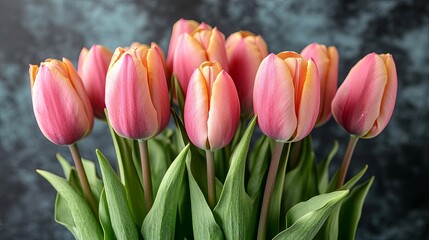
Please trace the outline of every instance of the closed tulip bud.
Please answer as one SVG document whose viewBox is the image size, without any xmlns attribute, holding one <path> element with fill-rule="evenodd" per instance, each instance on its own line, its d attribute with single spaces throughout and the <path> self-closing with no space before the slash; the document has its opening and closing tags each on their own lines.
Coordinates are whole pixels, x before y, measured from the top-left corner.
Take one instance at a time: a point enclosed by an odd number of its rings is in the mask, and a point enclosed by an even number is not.
<svg viewBox="0 0 429 240">
<path fill-rule="evenodd" d="M 261 63 L 256 75 L 255 81 L 253 103 L 255 112 L 258 116 L 258 123 L 261 130 L 268 136 L 278 141 L 285 142 L 292 142 L 301 140 L 308 135 L 315 125 L 319 109 L 320 99 L 320 82 L 316 65 L 313 60 L 306 60 L 298 54 L 293 52 L 282 52 L 277 55 L 273 54 L 268 55 Z"/>
<path fill-rule="evenodd" d="M 159 50 L 155 47 L 140 46 L 140 47 L 125 50 L 121 48 L 117 48 L 112 58 L 107 75 L 106 82 L 106 97 L 105 101 L 110 123 L 112 127 L 119 135 L 132 139 L 148 139 L 156 135 L 165 128 L 168 123 L 170 115 L 170 111 L 169 98 L 165 74 Z"/>
<path fill-rule="evenodd" d="M 225 47 L 225 36 L 216 28 L 211 29 L 207 24 L 199 27 L 190 34 L 184 33 L 179 36 L 173 59 L 173 74 L 176 75 L 182 88 L 183 93 L 186 95 L 189 80 L 195 69 L 199 67 L 202 62 L 209 61 L 216 61 L 221 65 L 223 69 L 227 70 L 227 59 Z"/>
<path fill-rule="evenodd" d="M 184 108 L 184 118 L 186 130 L 192 143 L 200 148 L 212 151 L 226 146 L 232 139 L 238 125 L 240 114 L 239 98 L 232 78 L 223 70 L 219 63 L 215 62 L 204 62 L 194 72 L 190 80 Z"/>
<path fill-rule="evenodd" d="M 105 107 L 105 90 L 106 76 L 109 64 L 112 56 L 112 52 L 107 48 L 103 46 L 99 45 L 94 45 L 88 50 L 87 48 L 83 48 L 81 52 L 79 57 L 78 68 L 78 73 L 82 80 L 86 90 L 92 106 L 94 113 L 95 117 L 101 119 L 105 119 L 105 115 L 104 111 Z"/>
<path fill-rule="evenodd" d="M 52 142 L 59 145 L 69 145 L 74 143 L 83 138 L 91 132 L 93 126 L 94 118 L 92 107 L 82 82 L 72 63 L 64 57 L 62 61 L 52 59 L 48 59 L 39 66 L 34 65 L 30 65 L 29 71 L 30 77 L 33 106 L 35 117 L 39 127 L 43 134 Z"/>
<path fill-rule="evenodd" d="M 320 107 L 317 120 L 316 122 L 316 126 L 321 126 L 329 120 L 331 116 L 331 104 L 337 89 L 338 79 L 338 67 L 339 57 L 337 49 L 333 46 L 329 47 L 316 43 L 312 43 L 303 49 L 301 53 L 302 56 L 307 59 L 313 59 L 317 66 L 319 72 L 320 80 Z"/>
<path fill-rule="evenodd" d="M 228 60 L 228 71 L 235 83 L 240 100 L 240 103 L 242 114 L 247 115 L 251 115 L 253 112 L 253 93 L 254 81 L 258 67 L 263 59 L 268 55 L 268 51 L 266 43 L 260 35 L 256 35 L 250 32 L 244 31 L 240 31 L 230 35 L 226 41 L 226 48 Z"/>
<path fill-rule="evenodd" d="M 339 88 L 332 102 L 332 113 L 337 122 L 349 133 L 364 138 L 372 138 L 378 135 L 387 125 L 392 115 L 396 99 L 397 89 L 397 76 L 395 63 L 391 54 L 382 54 L 370 53 L 362 59 L 352 68 L 344 81 Z"/>
</svg>

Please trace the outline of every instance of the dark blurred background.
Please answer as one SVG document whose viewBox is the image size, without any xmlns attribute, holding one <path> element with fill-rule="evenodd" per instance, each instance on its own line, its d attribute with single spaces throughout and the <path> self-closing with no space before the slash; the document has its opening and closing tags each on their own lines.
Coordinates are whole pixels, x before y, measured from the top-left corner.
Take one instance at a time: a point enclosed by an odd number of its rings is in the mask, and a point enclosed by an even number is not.
<svg viewBox="0 0 429 240">
<path fill-rule="evenodd" d="M 336 46 L 340 54 L 339 82 L 343 80 L 352 66 L 369 52 L 392 53 L 396 62 L 399 80 L 398 98 L 394 114 L 388 126 L 382 134 L 373 139 L 360 141 L 353 159 L 350 173 L 354 173 L 368 163 L 369 167 L 366 177 L 375 175 L 376 179 L 367 199 L 356 239 L 429 239 L 429 131 L 427 123 L 429 119 L 429 1 L 393 0 L 366 0 L 362 1 L 320 0 L 267 1 L 263 0 L 200 0 L 196 1 L 184 0 L 169 1 L 165 0 L 103 0 L 99 1 L 81 0 L 0 0 L 0 239 L 72 239 L 66 229 L 53 221 L 53 209 L 56 191 L 34 171 L 39 168 L 63 174 L 54 156 L 58 151 L 68 157 L 67 148 L 54 145 L 44 138 L 37 126 L 32 110 L 28 72 L 28 64 L 37 64 L 46 59 L 67 57 L 76 64 L 81 47 L 97 44 L 105 45 L 113 51 L 118 46 L 126 46 L 136 40 L 145 43 L 158 42 L 166 53 L 172 24 L 181 18 L 203 21 L 218 27 L 226 36 L 243 28 L 262 35 L 268 44 L 270 52 L 289 50 L 299 51 L 312 41 Z M 80 143 L 83 157 L 95 160 L 94 148 L 99 148 L 108 156 L 113 156 L 112 144 L 106 126 L 97 121 L 92 135 Z M 332 119 L 328 124 L 314 132 L 315 145 L 320 156 L 327 151 L 334 139 L 341 140 L 340 156 L 346 144 L 347 135 Z M 337 157 L 334 164 L 338 165 L 341 157 Z"/>
</svg>

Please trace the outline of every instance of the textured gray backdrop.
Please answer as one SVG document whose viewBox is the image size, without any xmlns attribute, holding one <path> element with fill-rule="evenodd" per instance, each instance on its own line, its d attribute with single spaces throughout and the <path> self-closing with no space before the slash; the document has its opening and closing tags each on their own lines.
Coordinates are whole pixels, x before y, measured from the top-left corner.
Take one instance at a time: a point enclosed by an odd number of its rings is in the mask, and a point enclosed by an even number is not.
<svg viewBox="0 0 429 240">
<path fill-rule="evenodd" d="M 32 112 L 28 75 L 28 63 L 37 64 L 47 58 L 67 57 L 76 64 L 80 49 L 96 43 L 105 45 L 113 50 L 118 46 L 126 46 L 136 40 L 144 43 L 159 42 L 166 52 L 172 24 L 181 17 L 206 22 L 217 27 L 227 35 L 242 28 L 261 34 L 265 39 L 271 52 L 286 50 L 298 51 L 313 41 L 337 46 L 340 54 L 340 82 L 355 62 L 371 51 L 393 53 L 399 77 L 399 89 L 396 109 L 392 119 L 386 130 L 377 138 L 360 142 L 353 160 L 351 172 L 356 171 L 366 164 L 370 164 L 367 176 L 376 175 L 376 179 L 365 206 L 357 239 L 429 239 L 429 153 L 428 149 L 429 131 L 427 123 L 429 119 L 429 6 L 426 0 L 415 1 L 405 0 L 328 1 L 314 0 L 301 1 L 229 0 L 224 1 L 208 0 L 189 1 L 185 0 L 168 1 L 164 0 L 104 0 L 100 1 L 80 0 L 0 0 L 0 239 L 70 239 L 71 235 L 53 220 L 53 207 L 55 193 L 51 186 L 35 173 L 35 169 L 42 168 L 61 175 L 61 170 L 55 159 L 55 153 L 60 152 L 68 156 L 67 149 L 51 144 L 39 131 Z M 109 156 L 113 155 L 111 142 L 105 126 L 97 123 L 92 134 L 80 144 L 84 157 L 95 159 L 94 149 L 99 148 Z M 347 136 L 332 120 L 328 125 L 314 132 L 316 145 L 320 154 L 327 151 L 320 146 L 331 143 L 335 139 L 341 140 L 341 153 Z"/>
</svg>

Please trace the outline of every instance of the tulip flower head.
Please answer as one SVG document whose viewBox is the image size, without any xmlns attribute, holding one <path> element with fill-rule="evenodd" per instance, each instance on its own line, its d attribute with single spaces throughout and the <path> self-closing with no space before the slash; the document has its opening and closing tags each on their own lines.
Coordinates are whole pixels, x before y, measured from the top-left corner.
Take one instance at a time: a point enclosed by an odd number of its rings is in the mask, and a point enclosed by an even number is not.
<svg viewBox="0 0 429 240">
<path fill-rule="evenodd" d="M 72 63 L 64 57 L 63 60 L 48 59 L 39 66 L 31 65 L 29 69 L 34 114 L 39 127 L 43 134 L 47 138 L 52 142 L 59 145 L 69 145 L 74 143 L 83 138 L 91 132 L 93 126 L 94 118 L 92 107 L 82 82 Z"/>
<path fill-rule="evenodd" d="M 105 88 L 106 76 L 109 64 L 112 56 L 112 52 L 107 48 L 100 45 L 94 45 L 88 50 L 87 48 L 83 48 L 80 54 L 79 58 L 78 69 L 78 73 L 82 80 L 86 90 L 92 106 L 94 113 L 95 117 L 101 119 L 105 119 L 105 115 L 104 111 L 105 107 Z"/>
<path fill-rule="evenodd" d="M 190 80 L 184 108 L 184 118 L 186 130 L 190 139 L 194 145 L 203 149 L 212 151 L 226 146 L 232 139 L 238 125 L 240 114 L 240 108 L 238 95 L 233 81 L 229 74 L 224 71 L 219 63 L 215 62 L 204 62 L 194 72 Z"/>
<path fill-rule="evenodd" d="M 337 49 L 333 46 L 327 47 L 325 45 L 313 43 L 305 47 L 302 51 L 300 55 L 307 59 L 313 59 L 317 66 L 319 72 L 320 80 L 320 107 L 318 117 L 316 122 L 316 126 L 321 126 L 329 120 L 331 116 L 331 104 L 337 89 L 338 79 L 338 69 L 339 57 Z"/>
<path fill-rule="evenodd" d="M 256 35 L 250 32 L 244 31 L 240 31 L 230 35 L 226 41 L 226 48 L 228 60 L 228 71 L 235 83 L 240 100 L 240 103 L 242 114 L 247 115 L 251 115 L 253 112 L 253 89 L 255 76 L 261 61 L 268 55 L 268 51 L 266 43 L 260 35 Z"/>
<path fill-rule="evenodd" d="M 119 135 L 132 139 L 148 139 L 156 135 L 165 128 L 168 123 L 170 115 L 170 110 L 168 90 L 163 66 L 159 50 L 155 47 L 140 46 L 136 48 L 132 48 L 125 50 L 121 48 L 117 48 L 112 58 L 106 78 L 106 106 L 111 126 Z"/>
<path fill-rule="evenodd" d="M 225 47 L 225 37 L 216 27 L 212 29 L 211 27 L 206 24 L 202 24 L 191 33 L 184 33 L 180 35 L 175 49 L 173 61 L 173 74 L 176 75 L 182 88 L 182 91 L 186 97 L 189 80 L 195 69 L 199 67 L 202 62 L 209 61 L 216 61 L 221 65 L 223 69 L 227 70 L 227 59 Z"/>
<path fill-rule="evenodd" d="M 255 114 L 258 114 L 258 124 L 263 133 L 272 138 L 278 141 L 285 142 L 292 142 L 301 140 L 310 133 L 314 126 L 318 115 L 320 100 L 320 82 L 316 65 L 313 60 L 306 60 L 298 54 L 293 52 L 282 52 L 277 55 L 273 54 L 268 55 L 261 63 L 256 75 L 255 81 L 253 101 Z"/>
<path fill-rule="evenodd" d="M 332 102 L 332 112 L 335 119 L 345 130 L 351 134 L 364 138 L 372 138 L 378 135 L 387 125 L 392 115 L 396 99 L 397 89 L 397 76 L 395 63 L 391 54 L 382 54 L 370 53 L 362 59 L 352 68 L 344 81 L 339 88 Z"/>
</svg>

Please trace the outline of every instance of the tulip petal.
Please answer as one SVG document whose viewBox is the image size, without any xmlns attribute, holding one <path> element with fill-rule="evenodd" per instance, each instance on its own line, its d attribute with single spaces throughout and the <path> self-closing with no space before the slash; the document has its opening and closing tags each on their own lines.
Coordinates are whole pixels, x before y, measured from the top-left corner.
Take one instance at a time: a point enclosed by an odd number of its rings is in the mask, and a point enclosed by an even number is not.
<svg viewBox="0 0 429 240">
<path fill-rule="evenodd" d="M 184 111 L 184 117 L 185 127 L 189 137 L 193 144 L 200 148 L 204 149 L 208 149 L 208 128 L 207 124 L 208 122 L 209 100 L 209 96 L 206 81 L 203 75 L 198 68 L 196 69 L 193 74 L 189 82 L 188 91 L 185 102 Z"/>
<path fill-rule="evenodd" d="M 267 135 L 279 141 L 288 141 L 296 129 L 297 121 L 295 113 L 295 105 L 293 80 L 288 68 L 282 59 L 281 59 L 274 54 L 270 54 L 262 61 L 256 74 L 254 90 L 254 110 L 258 117 L 258 123 L 262 131 Z"/>
<path fill-rule="evenodd" d="M 78 74 L 73 65 L 68 59 L 64 58 L 63 57 L 63 62 L 69 78 L 71 83 L 72 84 L 82 103 L 86 114 L 80 117 L 87 117 L 86 122 L 87 120 L 90 124 L 92 130 L 94 119 L 93 110 L 91 106 L 91 103 L 88 96 L 82 81 Z"/>
<path fill-rule="evenodd" d="M 176 51 L 174 55 L 173 66 L 173 72 L 177 77 L 179 81 L 183 91 L 185 95 L 188 87 L 189 80 L 194 70 L 199 67 L 201 63 L 208 60 L 205 51 L 202 47 L 199 42 L 186 33 L 180 36 L 177 44 Z"/>
<path fill-rule="evenodd" d="M 211 151 L 224 147 L 231 141 L 239 122 L 240 113 L 239 98 L 232 79 L 224 70 L 218 74 L 212 88 L 212 94 L 210 100 L 210 108 L 208 116 L 208 138 Z"/>
<path fill-rule="evenodd" d="M 325 123 L 330 119 L 331 115 L 331 104 L 337 90 L 338 80 L 338 75 L 339 55 L 337 49 L 334 47 L 328 47 L 329 62 L 328 71 L 326 75 L 326 79 L 321 84 L 321 104 L 318 119 L 316 124 L 319 126 Z M 320 76 L 322 82 L 322 76 Z"/>
<path fill-rule="evenodd" d="M 208 61 L 215 61 L 219 63 L 221 63 L 220 64 L 224 70 L 228 71 L 228 65 L 226 52 L 225 47 L 225 38 L 223 34 L 215 27 L 211 32 L 211 35 L 209 44 L 206 49 Z"/>
<path fill-rule="evenodd" d="M 381 54 L 380 56 L 384 61 L 386 65 L 387 75 L 387 82 L 385 86 L 384 90 L 382 94 L 381 106 L 379 115 L 376 121 L 371 129 L 363 138 L 371 138 L 377 136 L 387 125 L 392 115 L 396 99 L 397 89 L 397 76 L 395 63 L 392 56 L 389 54 Z"/>
<path fill-rule="evenodd" d="M 230 45 L 231 48 L 228 48 L 228 57 L 229 73 L 233 79 L 240 99 L 241 109 L 244 114 L 251 114 L 253 111 L 253 95 L 254 81 L 258 67 L 262 60 L 264 56 L 259 52 L 259 48 L 255 44 L 249 43 L 250 38 L 243 39 L 243 38 L 237 41 L 236 41 L 234 45 Z"/>
<path fill-rule="evenodd" d="M 309 134 L 314 127 L 319 112 L 320 100 L 320 79 L 318 73 L 317 67 L 313 60 L 308 60 L 307 67 L 302 74 L 303 78 L 299 80 L 302 81 L 302 90 L 300 90 L 300 94 L 299 105 L 297 108 L 297 119 L 298 123 L 297 128 L 292 141 L 297 141 L 301 140 Z"/>
<path fill-rule="evenodd" d="M 147 63 L 149 80 L 150 94 L 154 108 L 157 110 L 158 130 L 162 130 L 167 125 L 169 121 L 170 111 L 170 104 L 167 85 L 165 73 L 159 51 L 157 48 L 152 48 L 148 50 L 147 59 Z"/>
</svg>

